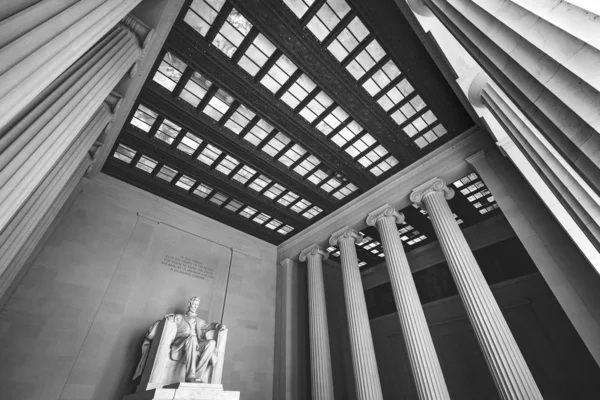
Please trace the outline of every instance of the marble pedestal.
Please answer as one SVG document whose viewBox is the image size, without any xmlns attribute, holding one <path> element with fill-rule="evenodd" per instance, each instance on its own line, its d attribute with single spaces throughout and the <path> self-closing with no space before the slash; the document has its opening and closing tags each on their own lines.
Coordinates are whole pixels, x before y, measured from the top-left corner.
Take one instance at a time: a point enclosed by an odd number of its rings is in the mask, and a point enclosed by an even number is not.
<svg viewBox="0 0 600 400">
<path fill-rule="evenodd" d="M 240 400 L 240 392 L 236 391 L 224 391 L 222 384 L 194 383 L 188 383 L 182 382 L 171 384 L 166 386 L 132 394 L 124 397 L 123 400 Z"/>
</svg>

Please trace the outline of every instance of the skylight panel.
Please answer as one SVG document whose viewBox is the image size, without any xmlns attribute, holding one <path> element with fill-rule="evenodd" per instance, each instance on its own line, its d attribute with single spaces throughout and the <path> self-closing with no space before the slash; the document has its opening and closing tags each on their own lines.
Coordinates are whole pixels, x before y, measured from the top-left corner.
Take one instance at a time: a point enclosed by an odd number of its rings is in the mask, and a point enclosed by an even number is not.
<svg viewBox="0 0 600 400">
<path fill-rule="evenodd" d="M 299 197 L 298 195 L 292 192 L 288 192 L 276 201 L 278 203 L 285 207 L 289 206 L 292 202 L 296 201 Z"/>
<path fill-rule="evenodd" d="M 205 184 L 202 183 L 192 192 L 200 197 L 205 198 L 213 192 L 213 188 Z"/>
<path fill-rule="evenodd" d="M 324 134 L 327 135 L 333 130 L 343 123 L 349 116 L 342 108 L 338 106 L 327 115 L 323 119 L 322 121 L 318 123 L 316 127 Z"/>
<path fill-rule="evenodd" d="M 319 41 L 323 41 L 328 35 L 337 25 L 341 20 L 350 10 L 350 8 L 344 0 L 328 0 L 319 10 L 313 18 L 309 22 L 307 26 L 312 33 L 316 36 Z"/>
<path fill-rule="evenodd" d="M 256 114 L 243 105 L 240 105 L 227 121 L 225 122 L 224 126 L 228 128 L 235 133 L 238 134 L 246 127 L 255 116 Z"/>
<path fill-rule="evenodd" d="M 360 261 L 358 264 L 358 266 L 359 268 L 365 266 L 367 263 L 364 261 Z"/>
<path fill-rule="evenodd" d="M 334 189 L 341 185 L 341 182 L 339 178 L 335 177 L 331 177 L 331 178 L 321 185 L 321 188 L 328 193 L 332 191 Z"/>
<path fill-rule="evenodd" d="M 279 131 L 275 136 L 268 141 L 266 145 L 262 147 L 262 151 L 273 157 L 281 151 L 287 144 L 291 142 L 291 140 L 281 133 Z"/>
<path fill-rule="evenodd" d="M 288 225 L 285 225 L 285 226 L 277 230 L 277 232 L 283 235 L 287 235 L 288 234 L 294 230 L 294 228 Z"/>
<path fill-rule="evenodd" d="M 229 108 L 233 102 L 233 98 L 226 92 L 221 89 L 219 89 L 213 97 L 209 101 L 203 112 L 215 120 L 218 121 Z"/>
<path fill-rule="evenodd" d="M 249 218 L 258 212 L 256 209 L 249 206 L 246 206 L 240 213 L 239 215 L 243 216 L 241 217 Z"/>
<path fill-rule="evenodd" d="M 166 118 L 158 129 L 155 135 L 156 138 L 169 144 L 173 143 L 178 134 L 181 129 L 182 128 L 167 119 Z"/>
<path fill-rule="evenodd" d="M 275 183 L 269 187 L 263 194 L 267 197 L 271 199 L 274 199 L 286 190 L 283 186 L 277 183 Z"/>
<path fill-rule="evenodd" d="M 222 161 L 217 165 L 215 169 L 220 172 L 226 175 L 229 175 L 234 168 L 239 164 L 239 161 L 233 157 L 227 155 Z"/>
<path fill-rule="evenodd" d="M 348 142 L 354 139 L 359 133 L 363 131 L 363 128 L 356 121 L 352 120 L 331 138 L 334 143 L 340 147 L 342 147 Z M 358 153 L 355 154 L 358 155 Z"/>
<path fill-rule="evenodd" d="M 304 176 L 315 168 L 320 164 L 320 160 L 316 157 L 312 155 L 310 155 L 296 166 L 293 170 L 295 172 L 302 176 Z"/>
<path fill-rule="evenodd" d="M 291 148 L 286 151 L 278 160 L 287 167 L 289 167 L 294 163 L 301 157 L 306 153 L 306 150 L 299 145 L 294 144 Z"/>
<path fill-rule="evenodd" d="M 283 0 L 286 5 L 291 9 L 298 18 L 302 18 L 302 17 L 313 3 L 314 3 L 315 0 Z"/>
<path fill-rule="evenodd" d="M 385 64 L 363 83 L 363 86 L 371 96 L 374 96 L 393 81 L 396 78 L 401 75 L 401 72 L 394 62 L 390 60 Z"/>
<path fill-rule="evenodd" d="M 252 76 L 254 77 L 263 66 L 276 49 L 276 48 L 263 34 L 259 33 L 253 41 L 239 61 L 238 64 L 240 66 Z"/>
<path fill-rule="evenodd" d="M 281 97 L 282 102 L 283 101 L 293 109 L 297 107 L 299 103 L 305 99 L 308 95 L 310 93 L 316 88 L 316 84 L 309 78 L 303 73 L 290 87 Z"/>
<path fill-rule="evenodd" d="M 191 5 L 184 18 L 184 21 L 204 37 L 212 25 L 223 5 L 226 0 L 194 0 Z"/>
<path fill-rule="evenodd" d="M 213 40 L 212 44 L 224 53 L 227 57 L 231 58 L 246 36 L 252 28 L 252 24 L 241 14 L 235 9 L 232 10 L 218 33 Z"/>
<path fill-rule="evenodd" d="M 245 140 L 256 146 L 262 142 L 274 128 L 269 123 L 262 119 L 256 123 L 244 137 L 244 141 Z"/>
<path fill-rule="evenodd" d="M 388 154 L 388 151 L 382 146 L 380 145 L 370 151 L 358 160 L 360 164 L 366 167 L 370 166 L 372 164 Z"/>
<path fill-rule="evenodd" d="M 253 221 L 257 223 L 262 225 L 263 224 L 272 217 L 266 214 L 261 212 L 257 216 L 253 218 Z"/>
<path fill-rule="evenodd" d="M 319 169 L 316 169 L 307 179 L 315 185 L 319 185 L 322 181 L 328 177 L 328 173 L 327 175 L 323 170 Z"/>
<path fill-rule="evenodd" d="M 137 168 L 146 172 L 151 173 L 152 173 L 154 169 L 157 165 L 157 161 L 154 160 L 146 156 L 142 156 L 136 165 L 136 169 Z"/>
<path fill-rule="evenodd" d="M 338 198 L 336 199 L 341 200 L 354 192 L 358 189 L 354 184 L 350 183 L 348 183 L 348 184 L 340 189 L 334 193 L 333 192 L 333 197 Z"/>
<path fill-rule="evenodd" d="M 177 171 L 172 168 L 165 165 L 164 164 L 157 174 L 157 177 L 164 180 L 168 182 L 171 182 L 177 173 Z"/>
<path fill-rule="evenodd" d="M 262 191 L 266 186 L 272 182 L 273 181 L 269 178 L 261 174 L 250 183 L 249 188 L 250 188 L 258 192 Z"/>
<path fill-rule="evenodd" d="M 190 133 L 186 133 L 186 134 L 177 146 L 177 150 L 178 149 L 184 152 L 189 155 L 192 155 L 203 141 L 196 136 Z"/>
<path fill-rule="evenodd" d="M 192 186 L 197 182 L 193 179 L 185 175 L 182 175 L 175 184 L 177 186 L 185 190 L 190 190 Z"/>
<path fill-rule="evenodd" d="M 454 182 L 453 184 L 467 199 L 478 211 L 482 215 L 499 208 L 497 203 L 494 197 L 480 178 L 476 173 L 470 173 L 470 174 Z"/>
<path fill-rule="evenodd" d="M 323 211 L 322 209 L 316 206 L 314 206 L 308 210 L 304 213 L 302 214 L 305 218 L 310 219 L 314 218 L 315 217 Z"/>
<path fill-rule="evenodd" d="M 211 166 L 216 159 L 221 155 L 222 151 L 213 146 L 209 144 L 201 151 L 197 159 L 205 164 L 209 166 Z"/>
<path fill-rule="evenodd" d="M 217 206 L 221 206 L 228 198 L 229 197 L 224 194 L 219 192 L 217 192 L 209 198 L 209 201 L 217 205 Z"/>
<path fill-rule="evenodd" d="M 133 117 L 130 122 L 133 125 L 145 132 L 149 132 L 151 127 L 159 115 L 146 107 L 140 104 Z"/>
<path fill-rule="evenodd" d="M 392 87 L 377 100 L 378 104 L 386 111 L 388 111 L 403 100 L 408 96 L 412 94 L 414 90 L 413 88 L 406 78 L 404 78 L 397 84 Z M 397 121 L 396 121 L 398 123 L 402 123 Z"/>
<path fill-rule="evenodd" d="M 233 179 L 241 183 L 242 184 L 244 184 L 254 176 L 257 172 L 257 171 L 250 167 L 246 165 L 244 165 L 233 177 Z"/>
<path fill-rule="evenodd" d="M 170 53 L 167 52 L 153 78 L 153 80 L 169 91 L 173 91 L 180 79 L 187 66 L 185 63 Z"/>
<path fill-rule="evenodd" d="M 291 76 L 298 68 L 297 66 L 284 55 L 282 54 L 275 63 L 269 70 L 266 75 L 262 78 L 260 82 L 273 93 L 277 92 L 281 86 L 287 82 Z"/>
<path fill-rule="evenodd" d="M 423 135 L 416 139 L 415 138 L 415 142 L 421 149 L 439 138 L 447 133 L 447 130 L 440 123 L 434 127 L 426 131 Z"/>
<path fill-rule="evenodd" d="M 350 52 L 352 52 L 369 34 L 368 30 L 361 21 L 359 17 L 355 17 L 331 43 L 328 47 L 328 49 L 340 62 L 346 58 Z"/>
<path fill-rule="evenodd" d="M 349 146 L 345 149 L 346 153 L 347 153 L 353 158 L 357 157 L 360 154 L 365 151 L 370 147 L 376 144 L 378 142 L 368 133 L 366 133 L 359 138 L 359 139 L 355 141 Z"/>
<path fill-rule="evenodd" d="M 394 157 L 390 156 L 384 160 L 373 167 L 369 170 L 373 175 L 378 176 L 379 176 L 384 173 L 398 164 L 398 160 Z"/>
<path fill-rule="evenodd" d="M 237 212 L 244 204 L 237 200 L 233 199 L 232 199 L 223 207 L 226 209 L 233 212 Z"/>
<path fill-rule="evenodd" d="M 351 61 L 346 67 L 346 68 L 353 76 L 357 80 L 363 76 L 368 71 L 375 66 L 375 64 L 385 56 L 385 52 L 376 40 L 373 40 L 370 44 Z"/>
<path fill-rule="evenodd" d="M 129 164 L 133 159 L 137 152 L 134 150 L 122 144 L 119 144 L 116 150 L 113 154 L 113 157 Z"/>
<path fill-rule="evenodd" d="M 295 212 L 297 213 L 301 213 L 302 212 L 312 205 L 312 204 L 304 199 L 301 199 L 301 200 L 294 204 L 290 209 Z"/>
<path fill-rule="evenodd" d="M 282 223 L 282 222 L 276 219 L 272 219 L 272 220 L 268 222 L 265 226 L 267 228 L 273 230 L 280 226 Z"/>
<path fill-rule="evenodd" d="M 186 101 L 192 105 L 192 106 L 197 107 L 200 102 L 204 97 L 209 89 L 213 83 L 201 74 L 199 72 L 195 71 L 180 94 L 180 98 Z"/>
<path fill-rule="evenodd" d="M 323 113 L 327 108 L 333 104 L 333 100 L 326 94 L 322 90 L 298 113 L 309 122 L 313 121 Z"/>
</svg>

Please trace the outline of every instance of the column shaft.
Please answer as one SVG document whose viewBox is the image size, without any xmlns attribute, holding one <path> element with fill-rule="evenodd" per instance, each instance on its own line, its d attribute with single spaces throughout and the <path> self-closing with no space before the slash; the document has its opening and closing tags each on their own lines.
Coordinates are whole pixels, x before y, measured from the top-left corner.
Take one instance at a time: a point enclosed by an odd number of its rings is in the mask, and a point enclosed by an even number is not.
<svg viewBox="0 0 600 400">
<path fill-rule="evenodd" d="M 335 233 L 330 240 L 331 245 L 338 244 L 340 251 L 340 257 L 344 290 L 348 319 L 349 332 L 357 396 L 358 400 L 379 400 L 383 399 L 375 353 L 361 278 L 358 265 L 358 261 L 355 246 L 355 237 L 363 238 L 350 231 L 346 231 L 347 235 L 337 237 Z"/>
<path fill-rule="evenodd" d="M 141 48 L 132 32 L 122 26 L 118 26 L 75 64 L 44 93 L 48 96 L 43 98 L 16 124 L 7 130 L 0 141 L 0 232 L 5 229 L 6 225 L 56 162 L 69 147 L 102 102 L 141 54 Z"/>
<path fill-rule="evenodd" d="M 333 379 L 332 374 L 328 326 L 322 260 L 327 258 L 328 253 L 322 250 L 318 246 L 313 245 L 303 251 L 300 255 L 300 261 L 307 261 L 308 290 L 311 367 L 312 400 L 333 400 L 334 396 Z"/>
<path fill-rule="evenodd" d="M 433 179 L 413 191 L 411 201 L 423 204 L 429 213 L 435 231 L 473 328 L 502 399 L 507 400 L 519 400 L 542 399 L 541 394 L 493 295 L 450 209 L 445 197 L 453 194 L 440 179 Z"/>
<path fill-rule="evenodd" d="M 94 0 L 73 2 L 72 0 L 43 0 L 24 9 L 13 9 L 12 12 L 19 11 L 0 22 L 0 63 L 0 129 L 21 111 L 39 94 L 88 50 L 138 4 L 142 0 Z"/>
<path fill-rule="evenodd" d="M 435 400 L 450 399 L 449 394 L 429 329 L 396 225 L 396 221 L 400 222 L 404 221 L 404 216 L 398 213 L 390 206 L 386 205 L 370 214 L 366 221 L 369 226 L 376 224 L 380 234 L 391 284 L 413 375 L 420 400 Z"/>
<path fill-rule="evenodd" d="M 554 153 L 504 100 L 491 85 L 485 84 L 481 94 L 482 102 L 502 126 L 506 132 L 532 165 L 538 172 L 544 181 L 557 197 L 599 252 L 600 250 L 600 205 L 597 197 L 580 177 L 567 165 L 559 158 L 563 158 L 558 154 Z"/>
<path fill-rule="evenodd" d="M 475 2 L 468 0 L 424 0 L 431 10 L 488 74 L 553 145 L 592 188 L 596 193 L 600 193 L 600 158 L 596 157 L 600 150 L 600 137 L 598 133 L 600 121 L 597 117 L 597 110 L 600 100 L 598 93 L 589 83 L 579 79 L 569 70 L 543 51 L 536 47 L 523 37 L 504 24 L 502 20 L 491 14 Z M 549 41 L 558 40 L 556 31 L 550 29 L 548 35 L 554 38 Z M 552 28 L 551 24 L 546 26 Z"/>
</svg>

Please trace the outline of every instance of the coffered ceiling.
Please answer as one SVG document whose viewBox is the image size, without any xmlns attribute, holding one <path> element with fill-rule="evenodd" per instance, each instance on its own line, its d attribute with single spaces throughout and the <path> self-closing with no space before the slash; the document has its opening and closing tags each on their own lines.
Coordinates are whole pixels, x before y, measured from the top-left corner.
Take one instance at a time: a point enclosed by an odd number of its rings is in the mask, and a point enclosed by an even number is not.
<svg viewBox="0 0 600 400">
<path fill-rule="evenodd" d="M 363 1 L 355 0 L 187 0 L 104 168 L 103 172 L 277 245 L 409 165 L 474 124 L 393 0 Z M 418 209 L 405 210 L 407 224 L 399 227 L 407 245 L 417 245 L 432 237 L 431 226 L 418 221 L 428 218 Z M 480 210 L 496 203 L 475 207 L 462 193 L 455 200 L 463 223 L 475 222 L 484 215 Z M 361 261 L 371 264 L 382 259 L 367 242 L 360 248 Z M 377 232 L 364 232 L 375 242 Z"/>
</svg>

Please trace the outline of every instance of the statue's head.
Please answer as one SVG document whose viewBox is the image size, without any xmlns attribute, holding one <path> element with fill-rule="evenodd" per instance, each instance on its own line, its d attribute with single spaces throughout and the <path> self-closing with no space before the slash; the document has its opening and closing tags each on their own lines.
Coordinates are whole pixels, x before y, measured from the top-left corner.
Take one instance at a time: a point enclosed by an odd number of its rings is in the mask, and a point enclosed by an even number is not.
<svg viewBox="0 0 600 400">
<path fill-rule="evenodd" d="M 195 313 L 200 304 L 200 299 L 197 297 L 192 297 L 188 302 L 188 311 Z"/>
</svg>

